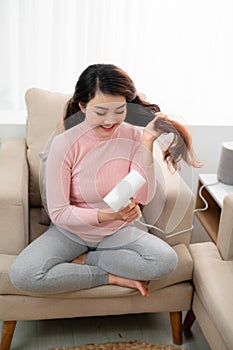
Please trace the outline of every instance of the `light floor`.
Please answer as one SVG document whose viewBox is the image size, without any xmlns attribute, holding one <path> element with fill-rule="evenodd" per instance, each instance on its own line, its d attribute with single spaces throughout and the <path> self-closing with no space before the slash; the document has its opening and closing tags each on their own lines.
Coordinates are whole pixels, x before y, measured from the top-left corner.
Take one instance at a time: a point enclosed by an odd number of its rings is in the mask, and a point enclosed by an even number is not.
<svg viewBox="0 0 233 350">
<path fill-rule="evenodd" d="M 70 319 L 35 321 L 18 321 L 12 343 L 11 350 L 47 350 L 53 347 L 67 347 L 77 345 L 92 343 L 98 343 L 122 341 L 139 340 L 168 345 L 173 345 L 171 335 L 170 321 L 169 314 L 155 313 L 157 314 L 143 314 L 118 316 L 90 317 Z M 196 320 L 192 328 L 192 333 L 188 335 L 184 335 L 182 348 L 189 350 L 211 350 L 200 330 Z"/>
</svg>

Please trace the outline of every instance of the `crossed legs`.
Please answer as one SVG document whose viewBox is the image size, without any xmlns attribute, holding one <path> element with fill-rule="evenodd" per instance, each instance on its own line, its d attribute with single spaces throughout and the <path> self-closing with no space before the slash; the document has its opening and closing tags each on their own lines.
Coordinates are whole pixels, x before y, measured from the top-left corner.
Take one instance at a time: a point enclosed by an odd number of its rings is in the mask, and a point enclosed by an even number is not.
<svg viewBox="0 0 233 350">
<path fill-rule="evenodd" d="M 37 293 L 61 293 L 90 288 L 101 285 L 114 284 L 138 289 L 143 296 L 148 296 L 148 291 L 146 281 L 159 278 L 171 272 L 177 266 L 177 256 L 173 249 L 163 241 L 153 235 L 143 232 L 132 226 L 123 227 L 117 234 L 120 242 L 120 235 L 125 236 L 129 230 L 133 230 L 134 240 L 121 245 L 112 246 L 110 238 L 105 239 L 90 251 L 88 246 L 75 242 L 64 235 L 54 226 L 50 226 L 46 232 L 22 251 L 13 264 L 10 273 L 10 277 L 13 284 L 18 288 Z"/>
</svg>

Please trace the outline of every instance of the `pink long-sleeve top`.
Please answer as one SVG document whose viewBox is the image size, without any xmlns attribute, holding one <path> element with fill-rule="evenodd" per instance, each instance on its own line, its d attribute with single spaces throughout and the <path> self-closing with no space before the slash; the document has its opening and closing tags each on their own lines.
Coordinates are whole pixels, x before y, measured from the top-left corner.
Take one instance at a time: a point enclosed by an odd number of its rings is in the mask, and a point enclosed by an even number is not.
<svg viewBox="0 0 233 350">
<path fill-rule="evenodd" d="M 143 147 L 141 144 L 141 139 L 142 131 L 138 127 L 125 123 L 120 124 L 111 137 L 103 137 L 90 128 L 87 122 L 85 121 L 55 137 L 51 145 L 47 161 L 46 170 L 46 190 L 48 210 L 51 220 L 55 225 L 71 232 L 87 242 L 99 242 L 106 236 L 111 235 L 122 227 L 129 224 L 119 220 L 116 221 L 99 223 L 98 218 L 98 209 L 108 208 L 107 204 L 103 200 L 104 196 L 108 194 L 132 169 L 136 169 L 147 181 L 137 193 L 134 197 L 142 204 L 146 204 L 153 198 L 155 191 L 155 187 L 154 164 L 148 166 L 144 165 L 142 159 Z"/>
</svg>

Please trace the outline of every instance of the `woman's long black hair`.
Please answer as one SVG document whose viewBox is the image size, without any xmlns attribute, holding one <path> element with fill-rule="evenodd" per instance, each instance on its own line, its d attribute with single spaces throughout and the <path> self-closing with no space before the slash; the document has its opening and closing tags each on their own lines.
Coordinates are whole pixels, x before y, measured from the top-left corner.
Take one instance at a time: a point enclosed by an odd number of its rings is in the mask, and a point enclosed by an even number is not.
<svg viewBox="0 0 233 350">
<path fill-rule="evenodd" d="M 81 110 L 79 104 L 80 102 L 84 106 L 92 99 L 94 98 L 97 92 L 110 95 L 125 96 L 127 104 L 127 115 L 125 121 L 134 124 L 144 126 L 155 118 L 155 113 L 160 112 L 160 107 L 156 104 L 151 104 L 138 95 L 134 84 L 132 80 L 125 71 L 115 65 L 109 64 L 94 64 L 87 67 L 80 76 L 76 84 L 74 93 L 68 102 L 65 109 L 64 122 L 65 128 L 68 128 L 68 118 L 75 115 L 75 118 L 79 118 L 79 123 L 86 117 Z M 191 137 L 186 127 L 176 121 L 170 119 L 164 115 L 159 117 L 155 120 L 154 127 L 157 131 L 167 134 L 172 133 L 173 138 L 168 147 L 163 152 L 164 160 L 177 171 L 179 161 L 183 159 L 188 164 L 194 167 L 199 167 L 200 163 L 195 157 L 193 150 Z"/>
</svg>

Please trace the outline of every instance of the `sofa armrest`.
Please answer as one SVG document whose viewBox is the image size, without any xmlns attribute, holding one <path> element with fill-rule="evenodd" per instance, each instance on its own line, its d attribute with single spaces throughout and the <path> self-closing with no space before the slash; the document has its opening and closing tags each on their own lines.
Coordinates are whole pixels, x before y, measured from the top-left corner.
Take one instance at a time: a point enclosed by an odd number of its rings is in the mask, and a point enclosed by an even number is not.
<svg viewBox="0 0 233 350">
<path fill-rule="evenodd" d="M 229 193 L 224 199 L 223 204 L 223 208 L 222 208 L 220 220 L 218 233 L 217 240 L 217 245 L 221 255 L 224 260 L 233 260 L 233 193 Z"/>
<path fill-rule="evenodd" d="M 22 138 L 8 138 L 1 140 L 0 148 L 0 221 L 1 225 L 0 230 L 0 253 L 11 254 L 18 254 L 28 243 L 28 168 L 26 154 L 26 141 Z"/>
</svg>

